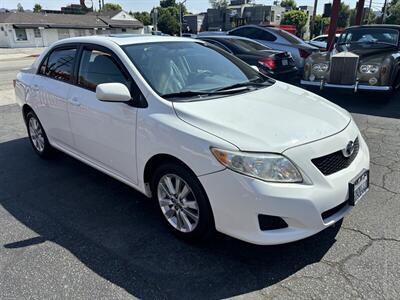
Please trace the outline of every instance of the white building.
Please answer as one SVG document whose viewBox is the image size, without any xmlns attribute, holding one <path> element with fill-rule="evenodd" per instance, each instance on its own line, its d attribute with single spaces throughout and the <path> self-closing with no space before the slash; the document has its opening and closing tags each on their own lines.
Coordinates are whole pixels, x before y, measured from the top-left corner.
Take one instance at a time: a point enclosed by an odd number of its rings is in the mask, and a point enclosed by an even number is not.
<svg viewBox="0 0 400 300">
<path fill-rule="evenodd" d="M 143 24 L 124 11 L 118 12 L 110 12 L 99 14 L 92 13 L 84 15 L 70 14 L 54 14 L 36 13 L 14 12 L 0 12 L 0 47 L 7 48 L 40 47 L 47 46 L 60 39 L 77 36 L 117 33 L 143 33 Z"/>
</svg>

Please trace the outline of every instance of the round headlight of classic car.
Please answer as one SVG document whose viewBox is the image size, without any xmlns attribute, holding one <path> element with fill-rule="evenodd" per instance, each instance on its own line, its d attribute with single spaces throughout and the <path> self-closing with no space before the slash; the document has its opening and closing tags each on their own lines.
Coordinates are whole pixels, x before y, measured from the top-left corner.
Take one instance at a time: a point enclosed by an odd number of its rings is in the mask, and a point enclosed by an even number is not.
<svg viewBox="0 0 400 300">
<path fill-rule="evenodd" d="M 359 69 L 361 73 L 368 74 L 373 74 L 379 71 L 379 66 L 374 64 L 362 64 Z"/>
<path fill-rule="evenodd" d="M 329 64 L 327 63 L 317 63 L 312 66 L 312 70 L 316 72 L 326 72 L 329 68 Z"/>
</svg>

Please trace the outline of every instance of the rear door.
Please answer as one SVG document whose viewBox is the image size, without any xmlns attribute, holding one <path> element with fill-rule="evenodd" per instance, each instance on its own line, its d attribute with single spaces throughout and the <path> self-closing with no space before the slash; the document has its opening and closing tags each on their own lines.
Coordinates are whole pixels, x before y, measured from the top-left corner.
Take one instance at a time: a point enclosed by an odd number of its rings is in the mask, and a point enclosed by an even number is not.
<svg viewBox="0 0 400 300">
<path fill-rule="evenodd" d="M 111 50 L 98 46 L 86 45 L 81 48 L 80 61 L 77 65 L 77 79 L 75 84 L 71 89 L 68 108 L 75 145 L 75 152 L 89 161 L 130 182 L 137 183 L 136 160 L 136 146 L 135 148 L 137 108 L 126 103 L 104 102 L 97 100 L 95 91 L 97 85 L 103 83 L 118 82 L 126 85 L 131 92 L 133 99 L 138 88 L 118 58 Z"/>
<path fill-rule="evenodd" d="M 40 66 L 37 74 L 32 83 L 34 96 L 30 98 L 32 101 L 31 105 L 38 116 L 51 142 L 64 147 L 69 147 L 73 146 L 73 139 L 70 126 L 67 108 L 68 104 L 68 96 L 70 92 L 73 79 L 73 74 L 74 64 L 76 59 L 77 49 L 77 45 L 66 45 L 54 49 L 47 55 Z"/>
</svg>

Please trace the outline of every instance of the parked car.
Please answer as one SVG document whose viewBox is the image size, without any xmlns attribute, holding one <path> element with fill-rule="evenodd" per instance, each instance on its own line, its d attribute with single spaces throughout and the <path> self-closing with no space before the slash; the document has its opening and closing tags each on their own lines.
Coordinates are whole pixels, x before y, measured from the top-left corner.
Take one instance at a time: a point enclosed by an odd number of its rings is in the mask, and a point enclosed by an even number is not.
<svg viewBox="0 0 400 300">
<path fill-rule="evenodd" d="M 33 149 L 41 157 L 49 157 L 54 147 L 123 182 L 155 200 L 165 224 L 177 235 L 185 239 L 203 239 L 216 230 L 245 241 L 258 244 L 279 244 L 308 237 L 332 225 L 344 216 L 368 190 L 369 150 L 355 123 L 347 111 L 312 93 L 265 76 L 234 56 L 207 43 L 185 38 L 155 36 L 131 37 L 122 35 L 82 37 L 64 39 L 45 50 L 31 67 L 20 72 L 15 83 L 16 98 L 21 108 Z"/>
<path fill-rule="evenodd" d="M 234 29 L 228 32 L 229 35 L 234 35 L 249 38 L 257 41 L 265 45 L 270 48 L 275 50 L 279 50 L 291 53 L 296 65 L 299 70 L 302 70 L 304 66 L 304 60 L 315 51 L 318 51 L 318 48 L 310 45 L 301 39 L 294 35 L 286 31 L 273 27 L 265 27 L 254 25 L 246 25 Z"/>
<path fill-rule="evenodd" d="M 325 51 L 327 49 L 328 35 L 326 34 L 322 35 L 320 35 L 314 38 L 308 42 L 311 45 L 320 49 L 321 50 Z M 334 43 L 336 43 L 338 39 L 340 36 L 340 34 L 336 34 Z"/>
<path fill-rule="evenodd" d="M 397 90 L 400 86 L 400 52 L 399 41 L 400 25 L 362 25 L 347 28 L 341 35 L 334 49 L 329 53 L 317 53 L 310 56 L 306 62 L 302 83 L 303 85 L 316 86 L 322 89 L 326 87 L 331 88 L 349 89 L 355 91 L 359 90 L 378 91 L 390 91 Z"/>
<path fill-rule="evenodd" d="M 202 31 L 204 32 L 200 32 L 196 35 L 199 37 L 206 36 L 211 36 L 218 35 L 216 36 L 226 35 L 226 32 L 224 31 Z"/>
<path fill-rule="evenodd" d="M 258 67 L 261 72 L 274 78 L 284 80 L 284 81 L 291 80 L 297 76 L 297 69 L 293 60 L 293 59 L 289 53 L 280 51 L 272 50 L 264 45 L 261 44 L 250 39 L 234 36 L 225 35 L 227 36 L 203 36 L 199 38 L 220 48 L 234 55 L 250 65 Z"/>
</svg>

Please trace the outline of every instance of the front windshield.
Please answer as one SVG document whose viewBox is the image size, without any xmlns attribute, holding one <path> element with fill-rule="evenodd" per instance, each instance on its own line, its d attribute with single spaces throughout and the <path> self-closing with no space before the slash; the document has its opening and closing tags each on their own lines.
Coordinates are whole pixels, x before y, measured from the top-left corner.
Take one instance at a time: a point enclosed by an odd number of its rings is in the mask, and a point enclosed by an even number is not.
<svg viewBox="0 0 400 300">
<path fill-rule="evenodd" d="M 396 46 L 398 45 L 399 31 L 394 29 L 386 28 L 356 28 L 347 31 L 342 34 L 338 42 L 338 46 L 343 50 L 347 50 L 363 48 L 379 48 Z"/>
<path fill-rule="evenodd" d="M 252 68 L 238 59 L 201 43 L 189 42 L 155 42 L 157 43 L 136 44 L 125 46 L 123 48 L 131 60 L 150 85 L 158 94 L 162 96 L 180 93 L 213 91 L 222 89 L 231 86 L 244 83 L 253 82 L 261 83 L 269 79 L 263 76 Z"/>
</svg>

